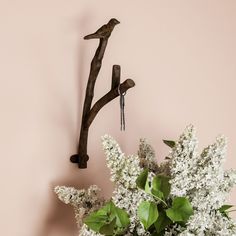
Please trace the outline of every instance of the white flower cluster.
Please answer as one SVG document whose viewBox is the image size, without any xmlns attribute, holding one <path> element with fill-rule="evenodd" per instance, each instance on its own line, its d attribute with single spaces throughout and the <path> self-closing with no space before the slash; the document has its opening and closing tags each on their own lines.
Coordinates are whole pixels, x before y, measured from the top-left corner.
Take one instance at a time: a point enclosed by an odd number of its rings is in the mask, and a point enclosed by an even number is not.
<svg viewBox="0 0 236 236">
<path fill-rule="evenodd" d="M 221 212 L 217 211 L 213 211 L 209 212 L 196 210 L 194 214 L 190 219 L 188 223 L 187 227 L 184 231 L 179 234 L 181 236 L 214 236 L 235 236 L 236 234 L 235 223 L 232 219 L 225 217 L 223 217 Z"/>
<path fill-rule="evenodd" d="M 146 144 L 146 140 L 140 140 L 140 144 L 139 155 L 131 155 L 127 157 L 122 153 L 120 148 L 117 142 L 109 135 L 105 135 L 102 139 L 103 148 L 105 151 L 108 166 L 111 172 L 111 181 L 115 182 L 115 188 L 112 199 L 115 205 L 120 208 L 124 209 L 129 214 L 130 218 L 130 225 L 128 231 L 125 235 L 134 235 L 134 231 L 138 235 L 150 235 L 144 229 L 137 217 L 137 209 L 142 200 L 153 200 L 150 196 L 143 191 L 139 190 L 136 185 L 136 180 L 137 178 L 143 170 L 140 159 L 144 162 L 145 158 L 147 162 L 153 163 L 155 159 L 155 155 L 153 150 L 150 145 Z"/>
<path fill-rule="evenodd" d="M 106 156 L 107 164 L 111 173 L 111 179 L 115 184 L 115 188 L 112 196 L 112 200 L 116 206 L 125 210 L 130 215 L 130 225 L 123 236 L 130 236 L 134 235 L 143 236 L 148 236 L 151 234 L 146 231 L 137 216 L 137 209 L 140 203 L 145 200 L 150 201 L 154 201 L 152 197 L 144 192 L 138 189 L 136 185 L 136 179 L 145 168 L 149 169 L 149 179 L 151 180 L 154 175 L 161 173 L 170 176 L 171 192 L 171 197 L 181 196 L 189 198 L 195 212 L 184 227 L 179 224 L 173 224 L 165 229 L 164 236 L 232 236 L 236 236 L 236 223 L 230 218 L 218 211 L 226 202 L 226 198 L 229 192 L 236 183 L 236 171 L 232 170 L 224 171 L 223 166 L 223 162 L 225 158 L 226 146 L 226 139 L 222 136 L 217 138 L 215 143 L 204 149 L 201 154 L 198 154 L 197 149 L 198 142 L 196 136 L 194 127 L 190 125 L 185 130 L 168 155 L 168 161 L 157 165 L 153 148 L 149 145 L 145 139 L 140 140 L 138 155 L 134 155 L 126 156 L 121 150 L 117 142 L 109 135 L 102 136 L 102 143 Z M 105 200 L 98 197 L 98 186 L 92 186 L 87 190 L 77 190 L 71 187 L 59 186 L 54 189 L 60 200 L 73 206 L 76 214 L 77 225 L 80 229 L 79 236 L 100 236 L 89 228 L 81 222 L 84 217 L 93 211 L 98 209 L 105 204 Z"/>
<path fill-rule="evenodd" d="M 195 134 L 195 130 L 192 126 L 188 126 L 185 131 L 180 137 L 178 142 L 176 142 L 170 153 L 168 157 L 169 157 L 171 161 L 169 163 L 171 175 L 172 178 L 170 182 L 172 187 L 171 189 L 171 193 L 176 196 L 186 196 L 189 189 L 193 188 L 193 177 L 192 173 L 196 172 L 197 154 L 196 149 L 198 143 Z"/>
<path fill-rule="evenodd" d="M 181 225 L 175 224 L 173 226 L 169 227 L 166 230 L 164 234 L 164 236 L 171 236 L 180 235 L 180 233 L 184 232 L 183 231 L 183 227 L 179 226 Z M 181 235 L 183 236 L 192 236 L 189 234 L 185 234 L 187 235 Z"/>
<path fill-rule="evenodd" d="M 226 235 L 236 235 L 236 224 L 231 220 L 219 213 L 219 208 L 225 204 L 228 193 L 236 182 L 236 171 L 224 171 L 222 164 L 225 159 L 226 145 L 226 139 L 222 136 L 217 138 L 215 143 L 205 148 L 200 155 L 196 152 L 197 144 L 194 127 L 189 125 L 176 143 L 169 155 L 170 161 L 169 160 L 171 176 L 171 192 L 173 196 L 187 196 L 189 199 L 194 209 L 194 215 L 192 216 L 187 224 L 187 229 L 179 235 Z"/>
<path fill-rule="evenodd" d="M 75 216 L 78 227 L 82 227 L 83 223 L 82 221 L 85 216 L 94 211 L 100 208 L 104 203 L 104 199 L 99 197 L 98 194 L 100 190 L 96 185 L 92 185 L 86 190 L 84 189 L 78 190 L 72 187 L 60 186 L 56 186 L 54 190 L 60 200 L 66 204 L 69 204 L 73 206 L 75 212 Z"/>
<path fill-rule="evenodd" d="M 136 188 L 136 182 L 135 184 L 136 179 L 139 175 L 141 173 L 142 169 L 140 166 L 140 160 L 138 156 L 137 155 L 133 155 L 126 157 L 122 152 L 118 144 L 111 136 L 107 135 L 106 135 L 102 137 L 102 144 L 106 155 L 107 165 L 109 167 L 111 174 L 111 181 L 126 188 Z"/>
<path fill-rule="evenodd" d="M 137 209 L 141 201 L 146 200 L 153 200 L 150 196 L 144 192 L 137 189 L 136 182 L 137 177 L 139 176 L 143 169 L 138 155 L 131 155 L 126 157 L 120 148 L 117 142 L 109 135 L 105 135 L 102 139 L 103 148 L 106 154 L 107 166 L 109 167 L 111 174 L 111 181 L 115 182 L 115 187 L 112 198 L 113 201 L 116 206 L 125 210 L 129 214 L 130 218 L 130 226 L 124 236 L 130 236 L 135 234 L 142 236 L 146 236 L 150 235 L 149 232 L 145 232 L 145 230 L 142 225 L 138 219 L 137 214 Z M 148 163 L 146 162 L 154 163 L 155 155 L 153 150 L 150 145 L 147 144 L 145 140 L 140 140 L 140 146 L 139 155 L 142 156 L 142 163 Z M 80 236 L 96 235 L 100 234 L 90 234 L 89 229 L 84 225 L 80 231 Z"/>
</svg>

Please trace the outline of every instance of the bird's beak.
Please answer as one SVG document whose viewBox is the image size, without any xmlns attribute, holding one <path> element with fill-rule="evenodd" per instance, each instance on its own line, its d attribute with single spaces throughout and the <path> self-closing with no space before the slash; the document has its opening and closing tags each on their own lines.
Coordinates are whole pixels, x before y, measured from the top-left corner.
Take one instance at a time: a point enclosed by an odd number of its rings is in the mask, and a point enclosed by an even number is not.
<svg viewBox="0 0 236 236">
<path fill-rule="evenodd" d="M 120 21 L 116 20 L 115 22 L 116 24 L 120 24 Z"/>
</svg>

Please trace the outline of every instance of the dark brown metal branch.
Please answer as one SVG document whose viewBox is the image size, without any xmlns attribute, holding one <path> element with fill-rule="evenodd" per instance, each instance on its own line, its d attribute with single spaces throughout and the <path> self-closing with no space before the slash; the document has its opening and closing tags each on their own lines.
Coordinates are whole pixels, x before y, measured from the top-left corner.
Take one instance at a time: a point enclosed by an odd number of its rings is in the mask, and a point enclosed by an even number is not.
<svg viewBox="0 0 236 236">
<path fill-rule="evenodd" d="M 96 102 L 92 108 L 88 116 L 87 121 L 87 125 L 90 126 L 97 114 L 101 109 L 101 108 L 114 99 L 119 96 L 118 87 L 118 86 L 111 90 Z M 130 88 L 134 87 L 135 85 L 134 81 L 130 79 L 126 79 L 121 85 L 120 83 L 120 89 L 121 93 L 123 93 L 127 91 Z"/>
<path fill-rule="evenodd" d="M 119 21 L 113 18 L 105 25 L 98 29 L 95 33 L 85 36 L 84 39 L 92 39 L 99 38 L 100 42 L 90 66 L 90 72 L 87 85 L 85 98 L 84 102 L 82 118 L 80 134 L 78 149 L 78 153 L 70 157 L 71 163 L 78 163 L 78 168 L 87 168 L 87 162 L 89 158 L 87 151 L 87 147 L 89 128 L 100 109 L 108 103 L 115 98 L 119 96 L 118 87 L 120 85 L 120 90 L 122 93 L 126 92 L 130 88 L 132 88 L 135 84 L 133 80 L 129 79 L 120 84 L 120 69 L 121 70 L 119 65 L 114 65 L 112 73 L 112 81 L 111 90 L 101 98 L 91 107 L 94 95 L 94 89 L 96 81 L 98 75 L 102 65 L 102 61 L 109 38 L 115 26 Z"/>
<path fill-rule="evenodd" d="M 120 82 L 120 79 L 121 69 L 119 65 L 113 65 L 112 74 L 112 82 L 111 89 L 113 89 L 119 86 Z"/>
</svg>

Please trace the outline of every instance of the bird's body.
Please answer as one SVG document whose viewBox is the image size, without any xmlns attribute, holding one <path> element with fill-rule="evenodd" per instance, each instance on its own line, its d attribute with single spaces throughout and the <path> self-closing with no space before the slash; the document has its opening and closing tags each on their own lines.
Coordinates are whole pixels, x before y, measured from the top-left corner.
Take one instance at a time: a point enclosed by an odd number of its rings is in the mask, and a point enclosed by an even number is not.
<svg viewBox="0 0 236 236">
<path fill-rule="evenodd" d="M 109 21 L 109 22 L 98 29 L 95 33 L 91 34 L 88 35 L 83 38 L 86 39 L 102 39 L 109 38 L 109 37 L 115 26 L 116 25 L 120 23 L 119 21 L 113 18 Z"/>
</svg>

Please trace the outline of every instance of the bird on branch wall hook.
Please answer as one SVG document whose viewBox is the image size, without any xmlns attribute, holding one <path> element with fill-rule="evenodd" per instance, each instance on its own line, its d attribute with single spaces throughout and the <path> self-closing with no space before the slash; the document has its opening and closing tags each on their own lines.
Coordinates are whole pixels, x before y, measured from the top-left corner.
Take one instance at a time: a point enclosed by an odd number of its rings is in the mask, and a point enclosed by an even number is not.
<svg viewBox="0 0 236 236">
<path fill-rule="evenodd" d="M 72 155 L 70 159 L 72 163 L 78 163 L 78 167 L 82 169 L 87 168 L 87 162 L 89 159 L 87 152 L 87 146 L 88 140 L 89 128 L 94 119 L 102 107 L 114 99 L 120 96 L 121 100 L 121 107 L 123 110 L 124 102 L 124 96 L 127 90 L 135 86 L 135 82 L 131 79 L 127 79 L 122 83 L 120 83 L 120 75 L 121 67 L 118 65 L 113 65 L 112 74 L 111 89 L 92 106 L 92 102 L 93 100 L 95 83 L 102 65 L 102 61 L 109 38 L 115 26 L 120 23 L 116 18 L 112 18 L 109 22 L 101 27 L 94 33 L 88 35 L 84 37 L 85 40 L 94 39 L 99 39 L 99 44 L 91 63 L 90 70 L 86 91 L 83 108 L 81 127 L 80 132 L 79 142 L 77 154 Z M 125 111 L 121 110 L 122 118 L 122 122 L 124 122 L 124 112 Z M 123 123 L 121 127 L 124 127 Z"/>
</svg>

